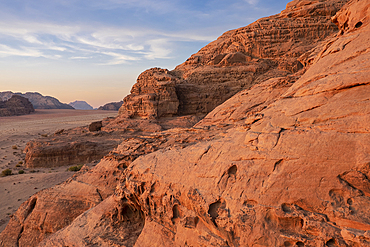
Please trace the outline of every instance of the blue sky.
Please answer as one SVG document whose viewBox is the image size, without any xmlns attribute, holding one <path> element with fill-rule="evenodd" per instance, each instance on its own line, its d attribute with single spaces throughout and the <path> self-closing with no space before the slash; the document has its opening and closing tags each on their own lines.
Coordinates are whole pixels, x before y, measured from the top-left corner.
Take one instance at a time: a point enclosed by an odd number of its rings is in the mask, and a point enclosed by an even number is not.
<svg viewBox="0 0 370 247">
<path fill-rule="evenodd" d="M 35 0 L 1 0 L 0 5 L 0 91 L 24 92 L 29 91 L 57 97 L 61 102 L 68 103 L 75 100 L 84 100 L 96 107 L 112 101 L 119 101 L 128 94 L 138 75 L 144 70 L 152 67 L 173 68 L 187 59 L 191 55 L 226 31 L 244 26 L 262 17 L 279 13 L 289 1 L 285 0 L 163 0 Z"/>
</svg>

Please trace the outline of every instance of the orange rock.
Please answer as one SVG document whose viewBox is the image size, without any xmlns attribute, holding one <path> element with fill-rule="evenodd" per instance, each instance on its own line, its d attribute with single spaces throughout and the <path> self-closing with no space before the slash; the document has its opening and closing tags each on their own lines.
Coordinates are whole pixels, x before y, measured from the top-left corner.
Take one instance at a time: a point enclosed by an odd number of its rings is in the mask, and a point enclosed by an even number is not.
<svg viewBox="0 0 370 247">
<path fill-rule="evenodd" d="M 265 80 L 292 74 L 303 69 L 305 61 L 300 56 L 313 48 L 327 37 L 338 32 L 338 28 L 332 23 L 330 19 L 342 6 L 347 0 L 334 0 L 322 1 L 316 0 L 314 1 L 294 1 L 287 5 L 287 9 L 276 15 L 261 19 L 245 27 L 229 31 L 203 48 L 197 53 L 192 55 L 188 60 L 171 71 L 156 68 L 145 71 L 138 78 L 137 82 L 133 87 L 130 94 L 124 99 L 124 103 L 120 110 L 120 114 L 132 117 L 155 118 L 178 115 L 203 115 L 209 113 L 216 107 L 237 93 Z"/>
<path fill-rule="evenodd" d="M 335 15 L 336 10 L 344 1 L 297 1 L 287 4 L 287 10 L 274 17 L 288 22 L 289 18 L 313 20 L 306 16 L 308 12 L 315 16 L 326 20 L 335 13 L 334 20 L 343 30 L 335 36 L 315 38 L 323 42 L 304 46 L 297 56 L 283 55 L 276 61 L 302 61 L 303 69 L 293 72 L 262 75 L 254 81 L 260 83 L 240 92 L 217 107 L 192 128 L 162 128 L 161 119 L 144 120 L 143 118 L 157 117 L 158 109 L 150 106 L 153 102 L 125 111 L 128 104 L 121 109 L 122 115 L 107 125 L 106 129 L 132 128 L 131 137 L 126 139 L 95 168 L 79 176 L 102 190 L 104 180 L 97 179 L 97 175 L 112 167 L 106 181 L 112 181 L 101 202 L 82 214 L 62 229 L 42 240 L 37 234 L 29 234 L 40 225 L 40 221 L 27 219 L 41 219 L 35 208 L 25 221 L 25 213 L 32 203 L 32 199 L 22 206 L 13 218 L 18 219 L 19 225 L 9 225 L 0 236 L 0 243 L 6 246 L 15 246 L 23 238 L 41 246 L 147 246 L 370 246 L 370 217 L 368 211 L 370 204 L 370 84 L 369 47 L 370 27 L 368 23 L 370 2 L 351 0 Z M 174 80 L 180 110 L 184 101 L 176 87 L 192 76 L 199 65 L 199 79 L 208 71 L 228 70 L 231 63 L 237 63 L 233 70 L 251 61 L 240 49 L 241 45 L 222 45 L 233 31 L 204 50 L 174 71 L 153 70 L 148 72 Z M 325 36 L 334 30 L 320 24 L 315 31 Z M 142 95 L 151 94 L 152 87 L 132 96 L 134 103 Z M 153 129 L 151 133 L 140 130 L 146 123 Z M 147 78 L 156 88 L 160 80 Z M 258 56 L 266 56 L 265 50 L 257 50 Z M 264 19 L 251 26 L 263 23 L 269 19 Z M 118 184 L 113 182 L 118 175 L 120 179 Z M 348 19 L 348 29 L 342 27 Z M 220 65 L 207 65 L 211 61 Z M 117 186 L 112 194 L 113 184 Z M 128 122 L 128 116 L 134 117 Z M 363 24 L 357 25 L 359 19 Z"/>
</svg>

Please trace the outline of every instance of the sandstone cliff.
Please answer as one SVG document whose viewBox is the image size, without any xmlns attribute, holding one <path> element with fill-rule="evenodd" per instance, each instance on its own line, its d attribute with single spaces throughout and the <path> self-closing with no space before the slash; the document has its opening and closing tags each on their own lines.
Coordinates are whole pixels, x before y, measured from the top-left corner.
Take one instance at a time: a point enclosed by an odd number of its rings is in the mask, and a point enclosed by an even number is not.
<svg viewBox="0 0 370 247">
<path fill-rule="evenodd" d="M 305 1 L 292 1 L 283 12 L 277 15 L 261 19 L 246 27 L 226 32 L 215 41 L 206 46 L 172 71 L 156 68 L 147 70 L 140 75 L 130 94 L 126 97 L 120 110 L 120 114 L 126 114 L 130 117 L 138 117 L 151 118 L 180 115 L 202 115 L 206 114 L 238 92 L 270 78 L 292 74 L 302 69 L 311 60 L 300 57 L 321 42 L 328 36 L 337 32 L 337 27 L 329 20 L 342 6 L 347 0 Z"/>
<path fill-rule="evenodd" d="M 14 95 L 18 95 L 28 99 L 32 104 L 35 109 L 74 109 L 74 108 L 66 104 L 62 103 L 57 99 L 53 97 L 49 96 L 44 96 L 39 93 L 28 92 L 23 94 L 24 93 L 15 93 L 8 91 L 6 92 L 0 92 L 0 99 L 5 100 L 9 99 Z"/>
<path fill-rule="evenodd" d="M 206 117 L 190 128 L 173 128 L 179 122 L 174 109 L 182 104 L 176 87 L 186 80 L 176 73 L 189 74 L 196 65 L 184 63 L 174 71 L 155 69 L 145 72 L 120 110 L 121 116 L 104 125 L 102 131 L 123 131 L 128 136 L 92 170 L 86 169 L 61 185 L 33 196 L 15 213 L 6 229 L 0 235 L 0 243 L 4 246 L 217 246 L 370 246 L 370 217 L 367 210 L 370 206 L 370 138 L 370 52 L 370 2 L 358 0 L 350 1 L 338 12 L 330 7 L 343 5 L 344 1 L 296 1 L 287 5 L 287 10 L 272 18 L 288 19 L 302 16 L 301 21 L 311 20 L 309 15 L 333 15 L 332 20 L 339 28 L 333 36 L 334 28 L 317 44 L 302 44 L 304 50 L 297 58 L 303 68 L 283 74 L 277 67 L 274 73 L 261 75 L 251 85 L 212 110 Z M 164 127 L 160 117 L 169 117 L 173 124 Z M 62 195 L 60 200 L 52 201 L 50 195 Z M 220 39 L 209 45 L 221 46 Z M 196 118 L 181 118 L 191 123 Z M 281 55 L 277 60 L 292 59 Z M 202 65 L 210 70 L 221 68 Z M 68 213 L 71 207 L 77 214 Z"/>
<path fill-rule="evenodd" d="M 23 115 L 28 114 L 29 114 L 35 111 L 32 105 L 29 101 L 29 100 L 23 97 L 17 95 L 13 95 L 10 99 L 4 101 L 0 101 L 0 117 L 5 116 Z"/>
</svg>

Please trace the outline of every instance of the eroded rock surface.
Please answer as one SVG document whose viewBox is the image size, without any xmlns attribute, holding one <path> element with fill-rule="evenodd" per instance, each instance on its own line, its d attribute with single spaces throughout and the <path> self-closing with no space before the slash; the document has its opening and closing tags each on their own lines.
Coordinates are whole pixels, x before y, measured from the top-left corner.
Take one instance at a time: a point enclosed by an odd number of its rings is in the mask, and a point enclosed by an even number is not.
<svg viewBox="0 0 370 247">
<path fill-rule="evenodd" d="M 127 207 L 139 217 L 121 220 L 131 224 L 140 222 L 141 233 L 132 236 L 135 240 L 134 246 L 370 246 L 369 200 L 368 194 L 370 163 L 370 131 L 369 127 L 370 107 L 369 54 L 368 49 L 369 27 L 366 16 L 361 27 L 347 31 L 327 41 L 320 52 L 311 50 L 312 64 L 303 75 L 298 74 L 268 80 L 238 94 L 218 107 L 193 128 L 199 131 L 217 129 L 219 134 L 208 140 L 182 148 L 162 149 L 136 159 L 125 171 L 120 184 L 110 202 L 112 208 L 122 209 L 121 213 L 127 212 Z M 43 243 L 53 245 L 78 229 L 81 218 Z M 351 1 L 336 17 L 350 8 L 361 1 Z M 353 14 L 366 12 L 368 8 L 358 8 Z M 104 207 L 98 204 L 96 210 Z"/>
<path fill-rule="evenodd" d="M 126 97 L 120 110 L 120 114 L 127 114 L 132 117 L 158 117 L 172 115 L 203 115 L 208 113 L 235 94 L 256 84 L 271 78 L 289 75 L 302 69 L 307 61 L 300 57 L 321 42 L 328 36 L 338 32 L 338 28 L 331 22 L 331 17 L 342 7 L 346 0 L 330 0 L 322 1 L 316 0 L 314 1 L 293 1 L 287 5 L 287 9 L 276 15 L 261 19 L 245 27 L 229 31 L 203 48 L 197 53 L 192 55 L 188 60 L 171 71 L 156 68 L 147 70 L 140 75 L 129 96 Z"/>
<path fill-rule="evenodd" d="M 114 133 L 103 131 L 89 131 L 89 127 L 80 127 L 69 130 L 58 131 L 52 135 L 46 137 L 42 137 L 29 142 L 27 144 L 24 150 L 26 154 L 25 160 L 25 164 L 28 168 L 43 167 L 51 167 L 72 165 L 88 163 L 102 158 L 106 155 L 120 143 L 123 137 L 121 137 L 118 133 Z"/>
<path fill-rule="evenodd" d="M 137 83 L 131 88 L 131 94 L 124 98 L 124 102 L 119 111 L 120 114 L 125 115 L 131 118 L 139 117 L 144 118 L 157 118 L 176 115 L 178 111 L 179 101 L 177 97 L 175 85 L 179 79 L 166 69 L 154 68 L 145 71 L 138 76 Z"/>
<path fill-rule="evenodd" d="M 193 127 L 187 126 L 200 120 L 193 116 L 173 117 L 170 108 L 164 116 L 171 117 L 169 122 L 163 122 L 153 106 L 158 98 L 145 98 L 143 108 L 139 105 L 141 95 L 154 95 L 149 88 L 128 98 L 135 105 L 130 112 L 121 107 L 121 115 L 103 126 L 102 131 L 119 131 L 126 135 L 122 142 L 93 169 L 83 171 L 59 186 L 35 195 L 22 205 L 0 237 L 0 242 L 5 246 L 27 246 L 37 246 L 174 246 L 370 246 L 369 186 L 370 166 L 370 64 L 369 41 L 370 37 L 369 12 L 370 3 L 354 0 L 349 2 L 337 13 L 335 8 L 342 5 L 343 1 L 294 1 L 279 15 L 282 19 L 303 17 L 310 12 L 313 16 L 330 13 L 341 31 L 302 51 L 299 60 L 305 68 L 284 74 L 260 78 L 259 84 L 238 93 L 217 107 Z M 76 210 L 76 215 L 70 216 L 57 202 L 54 206 L 46 206 L 47 195 L 57 191 L 63 195 L 73 195 L 66 200 L 71 206 L 76 197 L 80 199 L 85 185 L 91 193 Z M 181 85 L 181 78 L 169 71 L 157 69 L 151 71 L 157 78 L 152 84 L 158 86 L 160 74 L 165 76 L 166 86 Z M 53 207 L 63 212 L 56 222 L 65 221 L 56 228 L 47 227 L 52 218 L 43 222 L 41 212 L 53 215 Z M 171 88 L 162 97 L 170 102 L 176 102 Z M 242 56 L 238 54 L 231 58 L 241 62 Z M 183 128 L 174 128 L 180 122 Z"/>
</svg>

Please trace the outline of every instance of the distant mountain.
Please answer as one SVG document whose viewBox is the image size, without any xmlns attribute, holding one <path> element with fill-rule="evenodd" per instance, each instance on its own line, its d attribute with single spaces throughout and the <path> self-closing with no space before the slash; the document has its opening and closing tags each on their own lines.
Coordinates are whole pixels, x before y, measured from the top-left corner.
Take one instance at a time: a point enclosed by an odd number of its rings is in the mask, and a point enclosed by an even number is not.
<svg viewBox="0 0 370 247">
<path fill-rule="evenodd" d="M 84 101 L 79 101 L 75 100 L 77 101 L 71 102 L 68 104 L 74 108 L 74 109 L 81 110 L 94 110 L 94 108 L 86 102 Z"/>
<path fill-rule="evenodd" d="M 3 101 L 0 100 L 0 117 L 5 116 L 9 116 L 20 115 L 29 114 L 35 111 L 33 106 L 28 99 L 17 95 L 13 95 L 10 99 Z"/>
<path fill-rule="evenodd" d="M 104 105 L 99 107 L 98 110 L 105 110 L 118 111 L 121 106 L 122 106 L 123 102 L 124 101 L 119 101 L 121 102 L 114 102 L 108 103 Z"/>
<path fill-rule="evenodd" d="M 9 99 L 14 95 L 22 96 L 23 97 L 28 99 L 32 104 L 35 110 L 36 109 L 75 109 L 72 107 L 67 104 L 62 103 L 57 99 L 53 97 L 49 96 L 44 96 L 41 94 L 37 92 L 27 92 L 23 94 L 24 93 L 14 93 L 10 91 L 5 91 L 7 92 L 0 92 L 0 100 L 1 100 L 5 101 Z"/>
</svg>

